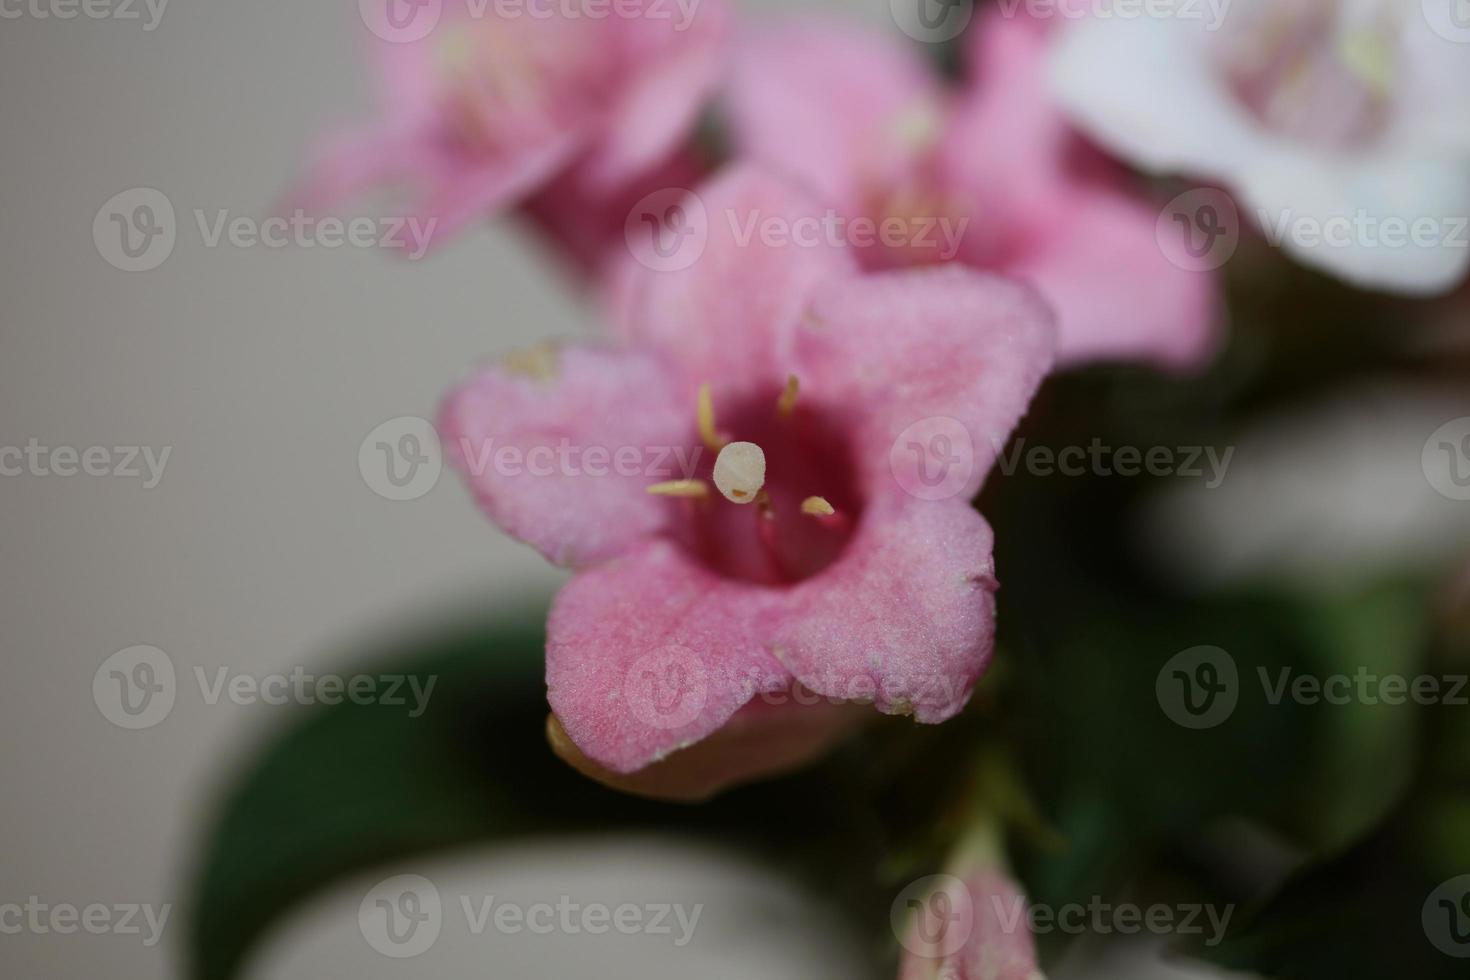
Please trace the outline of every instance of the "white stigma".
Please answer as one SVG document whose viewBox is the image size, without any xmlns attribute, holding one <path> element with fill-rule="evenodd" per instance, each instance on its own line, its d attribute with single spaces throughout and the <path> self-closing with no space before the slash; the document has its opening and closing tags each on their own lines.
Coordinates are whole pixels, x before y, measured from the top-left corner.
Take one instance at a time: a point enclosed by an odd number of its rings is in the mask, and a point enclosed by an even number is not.
<svg viewBox="0 0 1470 980">
<path fill-rule="evenodd" d="M 733 503 L 748 504 L 753 502 L 764 485 L 766 473 L 766 463 L 764 451 L 757 444 L 746 442 L 733 442 L 721 449 L 714 466 L 713 477 L 716 486 L 724 497 Z"/>
</svg>

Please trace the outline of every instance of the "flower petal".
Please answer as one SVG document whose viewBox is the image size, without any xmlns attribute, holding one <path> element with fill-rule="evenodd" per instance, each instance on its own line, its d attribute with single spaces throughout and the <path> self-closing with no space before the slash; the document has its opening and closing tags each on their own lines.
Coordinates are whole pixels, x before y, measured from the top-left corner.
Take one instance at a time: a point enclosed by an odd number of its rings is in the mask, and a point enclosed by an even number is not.
<svg viewBox="0 0 1470 980">
<path fill-rule="evenodd" d="M 548 623 L 547 676 L 549 703 L 570 739 L 592 762 L 615 773 L 632 773 L 715 732 L 757 693 L 787 690 L 791 675 L 770 655 L 767 637 L 782 597 L 778 592 L 723 579 L 691 560 L 675 543 L 654 540 L 630 555 L 578 573 L 556 598 Z"/>
<path fill-rule="evenodd" d="M 473 222 L 525 196 L 571 162 L 582 143 L 581 133 L 564 133 L 512 155 L 479 158 L 441 141 L 430 122 L 406 128 L 396 124 L 335 135 L 321 142 L 303 179 L 287 200 L 287 205 L 315 215 L 339 214 L 361 196 L 384 188 L 401 191 L 401 204 L 389 205 L 392 217 L 416 220 L 434 245 L 442 243 Z"/>
<path fill-rule="evenodd" d="M 1030 288 L 998 276 L 952 265 L 936 268 L 882 273 L 829 285 L 819 290 L 798 335 L 798 374 L 803 384 L 829 404 L 845 406 L 854 412 L 855 437 L 869 488 L 913 489 L 924 481 L 918 471 L 929 464 L 922 453 L 906 453 L 906 436 L 923 427 L 926 441 L 935 423 L 947 428 L 945 454 L 956 453 L 957 475 L 945 495 L 967 500 L 974 495 L 1052 364 L 1055 347 L 1054 315 Z"/>
<path fill-rule="evenodd" d="M 1212 272 L 1187 270 L 1169 261 L 1157 240 L 1157 209 L 1114 192 L 1088 190 L 1073 195 L 1066 227 L 1041 241 L 1004 268 L 1007 272 L 1032 283 L 1057 311 L 1060 360 L 1071 363 L 1103 359 L 1149 359 L 1170 367 L 1189 368 L 1202 364 L 1213 352 L 1218 338 L 1217 284 Z"/>
<path fill-rule="evenodd" d="M 870 193 L 904 186 L 916 170 L 925 139 L 937 126 L 941 100 L 937 78 L 917 52 L 883 35 L 841 21 L 812 18 L 792 25 L 753 32 L 738 49 L 727 97 L 732 134 L 740 153 L 748 159 L 800 178 L 848 214 L 867 214 L 871 209 Z"/>
<path fill-rule="evenodd" d="M 683 802 L 703 802 L 723 791 L 745 783 L 794 771 L 818 760 L 872 715 L 864 708 L 821 701 L 805 705 L 787 699 L 783 693 L 767 696 L 784 700 L 773 704 L 762 698 L 751 701 L 717 731 L 696 744 L 630 774 L 615 773 L 589 759 L 568 736 L 555 714 L 548 721 L 548 739 L 555 753 L 568 764 L 590 778 L 623 792 L 650 798 Z"/>
<path fill-rule="evenodd" d="M 921 723 L 939 723 L 959 712 L 991 656 L 994 634 L 994 573 L 991 529 L 964 499 L 934 502 L 890 498 L 871 503 L 843 558 L 820 575 L 794 587 L 788 613 L 776 627 L 775 653 L 803 685 L 822 695 L 845 700 L 871 700 L 885 713 L 913 714 Z"/>
<path fill-rule="evenodd" d="M 641 538 L 662 529 L 677 503 L 647 494 L 648 485 L 683 476 L 676 451 L 686 451 L 685 461 L 692 468 L 693 412 L 675 396 L 669 374 L 657 360 L 641 355 L 573 347 L 543 351 L 521 358 L 524 368 L 501 366 L 487 370 L 452 393 L 442 410 L 439 430 L 448 457 L 462 470 L 487 515 L 508 533 L 534 547 L 555 564 L 577 567 L 623 553 Z"/>
<path fill-rule="evenodd" d="M 1050 56 L 1050 78 L 1054 96 L 1083 131 L 1116 154 L 1156 173 L 1186 173 L 1216 178 L 1233 172 L 1258 153 L 1265 136 L 1215 77 L 1206 20 L 1181 16 L 1151 16 L 1139 18 L 1089 17 L 1077 20 L 1059 32 Z"/>
<path fill-rule="evenodd" d="M 690 219 L 694 235 L 685 267 L 666 271 L 642 266 L 631 275 L 620 331 L 636 344 L 667 353 L 681 366 L 687 395 L 704 382 L 716 382 L 722 391 L 783 381 L 789 368 L 791 336 L 817 284 L 851 273 L 854 264 L 846 249 L 831 240 L 822 227 L 824 209 L 788 182 L 754 167 L 737 166 L 712 179 L 685 203 L 685 209 L 702 213 L 704 220 Z"/>
<path fill-rule="evenodd" d="M 1439 295 L 1455 289 L 1470 268 L 1470 164 L 1458 159 L 1441 160 L 1385 154 L 1338 160 L 1282 152 L 1238 177 L 1239 197 L 1266 234 L 1304 264 L 1333 274 L 1358 286 L 1414 295 Z M 1415 228 L 1423 226 L 1423 240 L 1415 241 Z"/>
<path fill-rule="evenodd" d="M 692 8 L 687 25 L 671 18 L 679 16 L 654 2 L 646 5 L 667 11 L 671 19 L 640 17 L 629 21 L 639 31 L 627 56 L 632 63 L 644 66 L 630 81 L 625 91 L 618 93 L 603 127 L 603 135 L 578 174 L 594 192 L 607 192 L 647 173 L 667 158 L 694 129 L 696 121 L 724 71 L 730 19 L 726 4 L 706 0 Z"/>
<path fill-rule="evenodd" d="M 984 242 L 982 250 L 999 248 L 1039 226 L 1055 235 L 1067 203 L 1068 165 L 1079 140 L 1051 95 L 1046 82 L 1046 36 L 1028 16 L 1010 16 L 997 9 L 983 16 L 971 29 L 969 81 L 952 114 L 938 158 L 941 181 L 955 200 L 963 201 L 976 226 L 969 231 Z"/>
</svg>

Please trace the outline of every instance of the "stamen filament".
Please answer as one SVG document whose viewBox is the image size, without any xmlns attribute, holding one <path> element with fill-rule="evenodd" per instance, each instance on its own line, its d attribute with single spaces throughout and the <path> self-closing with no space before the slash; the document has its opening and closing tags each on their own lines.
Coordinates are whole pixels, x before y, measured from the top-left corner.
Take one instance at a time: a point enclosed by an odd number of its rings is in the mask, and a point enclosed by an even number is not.
<svg viewBox="0 0 1470 980">
<path fill-rule="evenodd" d="M 703 499 L 709 496 L 709 486 L 705 481 L 698 479 L 681 479 L 655 484 L 647 487 L 646 491 L 651 495 L 678 498 Z"/>
<path fill-rule="evenodd" d="M 717 432 L 711 385 L 706 383 L 699 388 L 697 408 L 698 429 L 701 440 L 710 451 L 719 453 L 728 442 Z"/>
<path fill-rule="evenodd" d="M 778 400 L 777 407 L 778 415 L 782 417 L 789 417 L 795 409 L 800 390 L 799 379 L 794 375 L 789 375 L 784 389 Z"/>
</svg>

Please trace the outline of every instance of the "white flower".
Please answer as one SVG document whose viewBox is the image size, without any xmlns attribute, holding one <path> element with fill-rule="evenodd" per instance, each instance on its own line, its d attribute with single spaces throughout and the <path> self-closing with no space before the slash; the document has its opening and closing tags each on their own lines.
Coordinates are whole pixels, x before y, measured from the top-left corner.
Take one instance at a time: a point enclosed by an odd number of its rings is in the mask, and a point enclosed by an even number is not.
<svg viewBox="0 0 1470 980">
<path fill-rule="evenodd" d="M 1453 22 L 1454 6 L 1467 0 L 1233 0 L 1216 23 L 1199 0 L 1150 0 L 1152 16 L 1128 17 L 1103 13 L 1068 24 L 1053 50 L 1052 80 L 1059 99 L 1083 129 L 1108 148 L 1156 173 L 1187 174 L 1227 185 L 1268 236 L 1303 261 L 1359 285 L 1413 294 L 1437 294 L 1454 288 L 1470 266 L 1470 76 L 1470 42 L 1433 26 Z"/>
</svg>

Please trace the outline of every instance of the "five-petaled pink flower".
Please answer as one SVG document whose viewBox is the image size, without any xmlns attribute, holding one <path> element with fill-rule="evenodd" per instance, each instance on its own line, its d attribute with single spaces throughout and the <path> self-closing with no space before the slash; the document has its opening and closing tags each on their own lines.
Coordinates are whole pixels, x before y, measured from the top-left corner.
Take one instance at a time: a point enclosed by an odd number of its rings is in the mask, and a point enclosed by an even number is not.
<svg viewBox="0 0 1470 980">
<path fill-rule="evenodd" d="M 1172 265 L 1158 241 L 1159 209 L 1126 189 L 1126 174 L 1080 139 L 1049 96 L 1046 83 L 1047 30 L 1041 21 L 996 11 L 978 18 L 967 33 L 968 80 L 960 87 L 945 86 L 916 51 L 838 21 L 814 20 L 758 32 L 739 48 L 727 98 L 734 143 L 738 155 L 799 177 L 821 192 L 847 218 L 874 222 L 880 242 L 863 250 L 869 268 L 955 260 L 1030 281 L 1058 311 L 1059 357 L 1066 362 L 1144 357 L 1169 366 L 1195 366 L 1213 352 L 1216 290 L 1211 274 Z"/>
<path fill-rule="evenodd" d="M 370 190 L 406 189 L 406 216 L 434 219 L 437 242 L 470 222 L 519 202 L 557 177 L 573 177 L 590 194 L 610 193 L 660 165 L 681 145 L 721 72 L 728 17 L 720 0 L 708 0 L 688 10 L 653 0 L 620 0 L 601 17 L 580 15 L 554 0 L 529 0 L 513 5 L 446 0 L 431 30 L 400 34 L 384 26 L 369 34 L 382 86 L 383 118 L 371 126 L 324 138 L 294 204 L 319 213 Z"/>
<path fill-rule="evenodd" d="M 821 211 L 784 181 L 755 169 L 735 168 L 709 182 L 683 209 L 706 215 L 697 256 L 676 272 L 638 269 L 617 347 L 569 346 L 489 369 L 453 392 L 441 413 L 440 436 L 486 511 L 504 530 L 577 573 L 556 599 L 548 624 L 547 680 L 554 717 L 581 754 L 611 773 L 633 773 L 712 734 L 738 714 L 781 719 L 772 706 L 798 690 L 829 700 L 860 701 L 928 723 L 944 722 L 964 706 L 992 651 L 994 623 L 992 532 L 970 502 L 1053 360 L 1052 313 L 1028 287 L 960 266 L 864 274 L 841 244 L 778 245 L 739 233 L 747 218 L 793 226 Z M 772 766 L 792 756 L 770 747 Z M 746 759 L 742 778 L 762 766 Z"/>
</svg>

